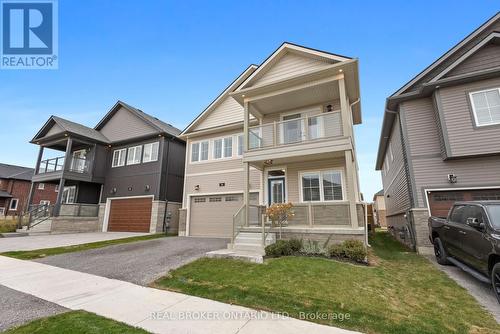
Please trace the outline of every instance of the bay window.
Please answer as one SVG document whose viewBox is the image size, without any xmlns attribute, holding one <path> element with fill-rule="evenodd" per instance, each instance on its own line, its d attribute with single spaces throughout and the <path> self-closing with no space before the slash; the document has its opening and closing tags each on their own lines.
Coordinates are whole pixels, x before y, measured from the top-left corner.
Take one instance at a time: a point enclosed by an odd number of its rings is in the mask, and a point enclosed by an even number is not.
<svg viewBox="0 0 500 334">
<path fill-rule="evenodd" d="M 302 193 L 301 198 L 303 202 L 338 201 L 343 200 L 342 175 L 341 171 L 329 170 L 324 171 L 318 171 L 301 173 L 301 187 Z"/>
</svg>

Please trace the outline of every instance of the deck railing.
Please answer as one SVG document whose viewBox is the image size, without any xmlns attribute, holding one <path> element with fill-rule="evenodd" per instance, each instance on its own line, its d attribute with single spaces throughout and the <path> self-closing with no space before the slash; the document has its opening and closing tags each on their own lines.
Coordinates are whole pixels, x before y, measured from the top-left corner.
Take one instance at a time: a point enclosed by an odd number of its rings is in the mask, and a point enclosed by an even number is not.
<svg viewBox="0 0 500 334">
<path fill-rule="evenodd" d="M 60 171 L 64 170 L 64 165 L 65 157 L 57 157 L 49 159 L 42 160 L 38 169 L 37 174 L 42 174 Z M 88 173 L 90 170 L 90 160 L 74 157 L 72 157 L 70 165 L 68 167 L 68 171 L 80 173 Z"/>
<path fill-rule="evenodd" d="M 269 123 L 249 128 L 249 150 L 253 150 L 257 149 L 275 147 L 283 145 L 295 144 L 314 141 L 320 139 L 342 136 L 342 124 L 340 112 L 331 112 L 313 116 L 309 116 L 277 122 Z"/>
</svg>

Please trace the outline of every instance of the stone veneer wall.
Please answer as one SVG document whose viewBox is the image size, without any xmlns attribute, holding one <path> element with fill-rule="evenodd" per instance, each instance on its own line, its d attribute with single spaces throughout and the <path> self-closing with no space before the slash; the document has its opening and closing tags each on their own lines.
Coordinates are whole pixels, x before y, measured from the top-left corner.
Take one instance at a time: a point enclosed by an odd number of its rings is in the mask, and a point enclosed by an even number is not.
<svg viewBox="0 0 500 334">
<path fill-rule="evenodd" d="M 104 217 L 105 213 L 106 203 L 100 203 L 99 206 L 98 219 L 98 223 L 99 231 L 102 231 L 103 227 Z"/>
<path fill-rule="evenodd" d="M 419 253 L 424 254 L 433 254 L 432 244 L 429 239 L 429 235 L 428 222 L 429 214 L 427 208 L 416 208 L 410 210 L 413 222 L 416 240 L 416 248 Z"/>
<path fill-rule="evenodd" d="M 179 209 L 179 216 L 178 231 L 178 235 L 181 236 L 185 236 L 186 234 L 186 223 L 187 213 L 187 209 Z"/>
<path fill-rule="evenodd" d="M 179 228 L 179 218 L 180 214 L 179 210 L 183 204 L 174 202 L 168 202 L 167 207 L 167 211 L 170 215 L 170 219 L 169 224 L 167 229 L 167 233 L 178 234 Z"/>
<path fill-rule="evenodd" d="M 150 233 L 157 233 L 162 232 L 163 226 L 163 222 L 165 217 L 166 203 L 165 201 L 158 201 L 154 200 L 152 203 L 151 223 L 150 226 Z"/>
<path fill-rule="evenodd" d="M 64 217 L 53 217 L 51 227 L 51 233 L 73 233 L 92 232 L 96 232 L 100 231 L 99 226 L 99 221 L 98 217 Z"/>
</svg>

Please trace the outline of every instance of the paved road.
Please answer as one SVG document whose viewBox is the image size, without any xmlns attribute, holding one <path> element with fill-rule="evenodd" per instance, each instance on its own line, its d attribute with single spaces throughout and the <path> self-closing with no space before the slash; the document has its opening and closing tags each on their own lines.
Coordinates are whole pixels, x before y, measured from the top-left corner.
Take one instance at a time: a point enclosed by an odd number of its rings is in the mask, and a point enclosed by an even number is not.
<svg viewBox="0 0 500 334">
<path fill-rule="evenodd" d="M 13 251 L 19 251 L 40 249 L 74 245 L 100 241 L 118 239 L 136 236 L 147 235 L 147 233 L 115 232 L 98 232 L 94 233 L 85 233 L 63 234 L 54 234 L 31 236 L 22 237 L 0 238 L 0 252 Z"/>
<path fill-rule="evenodd" d="M 496 321 L 500 323 L 500 304 L 498 303 L 493 291 L 491 285 L 483 283 L 459 268 L 452 265 L 443 266 L 436 263 L 434 255 L 426 257 L 438 268 L 447 274 L 452 279 L 465 289 L 484 307 L 493 315 Z"/>
<path fill-rule="evenodd" d="M 19 291 L 13 290 L 2 285 L 0 285 L 0 332 L 4 331 L 12 327 L 21 325 L 36 319 L 54 315 L 69 310 L 64 307 L 58 305 Z"/>
<path fill-rule="evenodd" d="M 72 253 L 58 255 L 36 260 L 35 261 L 59 267 L 121 280 L 142 285 L 147 285 L 156 279 L 164 275 L 169 271 L 203 256 L 206 252 L 227 247 L 228 240 L 212 238 L 168 237 L 158 239 L 143 241 Z"/>
</svg>

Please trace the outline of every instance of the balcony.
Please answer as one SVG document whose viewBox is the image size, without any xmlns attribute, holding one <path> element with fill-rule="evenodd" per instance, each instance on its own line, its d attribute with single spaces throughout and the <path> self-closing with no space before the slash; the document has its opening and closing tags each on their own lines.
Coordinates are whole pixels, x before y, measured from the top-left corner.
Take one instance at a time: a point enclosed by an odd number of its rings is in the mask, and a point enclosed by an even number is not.
<svg viewBox="0 0 500 334">
<path fill-rule="evenodd" d="M 316 155 L 326 153 L 346 150 L 352 147 L 350 138 L 343 134 L 342 118 L 340 112 L 329 112 L 316 115 L 297 118 L 250 127 L 248 131 L 249 148 L 244 155 L 244 161 L 250 162 L 254 162 L 284 158 L 297 157 L 307 159 L 306 156 Z"/>
<path fill-rule="evenodd" d="M 43 174 L 57 172 L 62 171 L 64 167 L 65 157 L 57 157 L 41 161 L 37 174 Z M 90 162 L 86 159 L 79 158 L 73 157 L 69 166 L 66 170 L 70 172 L 81 173 L 83 174 L 86 173 L 88 174 L 90 170 Z"/>
</svg>

